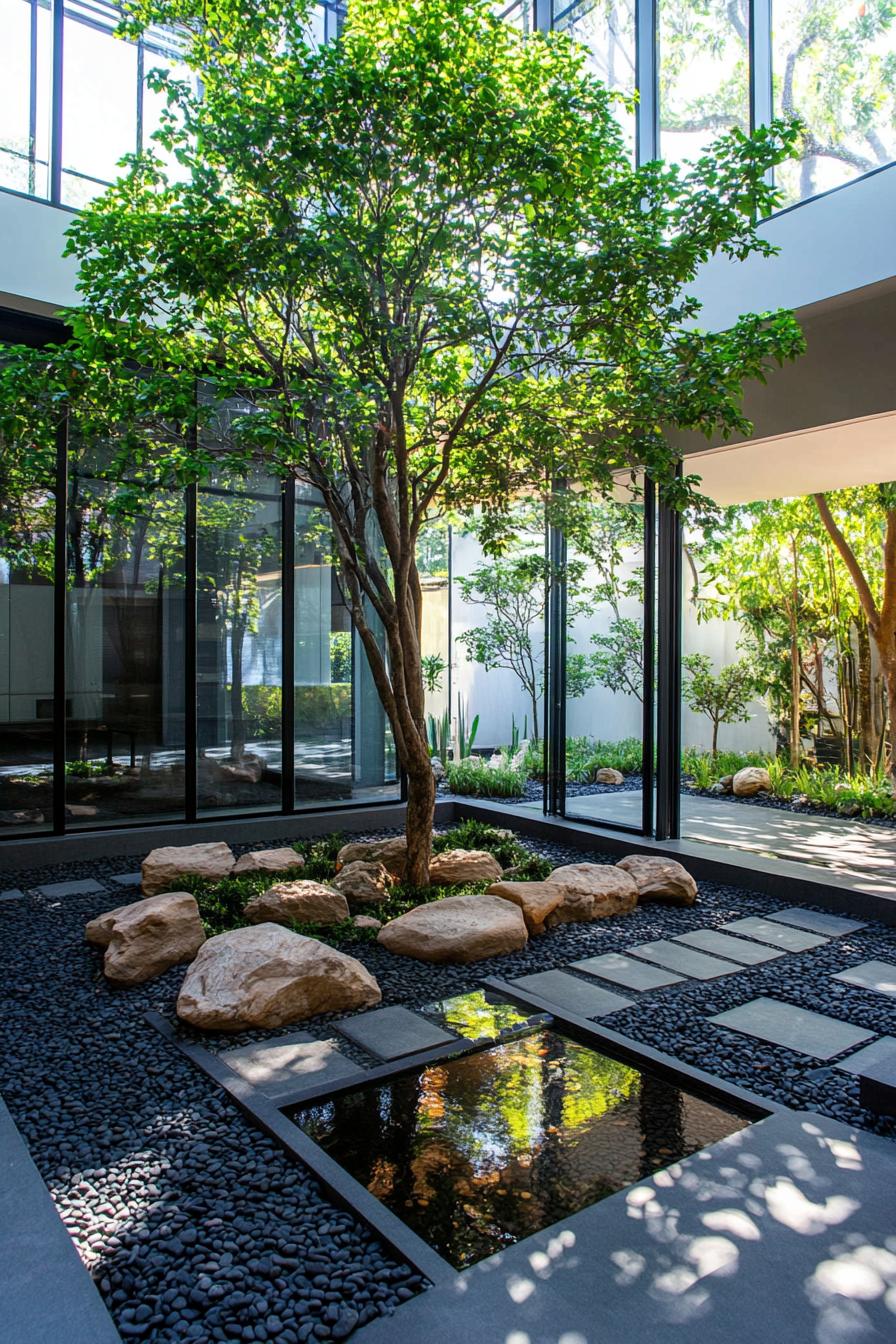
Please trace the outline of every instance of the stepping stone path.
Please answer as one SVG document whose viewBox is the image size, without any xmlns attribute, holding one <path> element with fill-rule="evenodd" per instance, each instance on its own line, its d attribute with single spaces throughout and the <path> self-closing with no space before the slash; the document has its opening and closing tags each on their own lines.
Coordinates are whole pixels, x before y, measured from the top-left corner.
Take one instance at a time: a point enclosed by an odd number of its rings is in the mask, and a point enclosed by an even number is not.
<svg viewBox="0 0 896 1344">
<path fill-rule="evenodd" d="M 826 936 L 835 937 L 858 931 L 867 927 L 867 923 L 838 916 L 793 907 L 769 914 L 769 919 Z"/>
<path fill-rule="evenodd" d="M 680 943 L 669 940 L 659 940 L 628 949 L 632 955 L 658 964 L 683 975 L 692 977 L 699 980 L 710 980 L 741 971 L 742 967 L 705 954 Z"/>
<path fill-rule="evenodd" d="M 119 886 L 126 887 L 140 887 L 142 882 L 142 875 L 140 872 L 112 875 L 111 881 Z"/>
<path fill-rule="evenodd" d="M 768 920 L 756 917 L 748 917 L 720 926 L 723 932 L 740 934 L 791 952 L 799 952 L 826 945 L 829 940 L 823 937 Z"/>
<path fill-rule="evenodd" d="M 821 1059 L 829 1059 L 871 1039 L 874 1033 L 857 1028 L 849 1023 L 767 997 L 760 997 L 736 1008 L 709 1018 L 709 1022 L 786 1048 L 801 1054 Z"/>
<path fill-rule="evenodd" d="M 896 1114 L 896 1053 L 892 1053 L 868 1068 L 860 1076 L 859 1100 L 862 1106 L 876 1113 L 892 1116 Z"/>
<path fill-rule="evenodd" d="M 400 1006 L 390 1006 L 345 1019 L 335 1024 L 337 1031 L 372 1054 L 384 1060 L 390 1060 L 429 1049 L 456 1040 L 456 1036 L 445 1031 L 413 1011 Z"/>
<path fill-rule="evenodd" d="M 601 1017 L 631 1006 L 633 1001 L 560 970 L 552 970 L 528 975 L 516 979 L 511 982 L 521 990 L 535 994 L 557 1007 L 587 1018 Z"/>
<path fill-rule="evenodd" d="M 610 953 L 574 962 L 571 968 L 583 973 L 621 985 L 627 989 L 639 992 L 665 987 L 685 982 L 683 977 L 655 966 L 649 965 L 622 954 Z"/>
<path fill-rule="evenodd" d="M 40 895 L 48 898 L 63 897 L 106 892 L 106 888 L 100 883 L 92 879 L 79 879 L 48 884 L 35 888 Z"/>
<path fill-rule="evenodd" d="M 761 946 L 742 939 L 735 938 L 713 929 L 702 929 L 675 936 L 674 942 L 681 942 L 711 955 L 717 955 L 746 966 L 760 965 L 783 956 L 783 951 Z"/>
<path fill-rule="evenodd" d="M 878 960 L 870 960 L 835 974 L 832 978 L 862 988 L 896 998 L 896 964 Z"/>
<path fill-rule="evenodd" d="M 304 1032 L 297 1032 L 266 1042 L 256 1043 L 222 1052 L 218 1057 L 249 1083 L 273 1100 L 282 1102 L 313 1085 L 323 1088 L 352 1077 L 363 1078 L 365 1070 L 341 1053 L 334 1039 L 319 1040 Z"/>
<path fill-rule="evenodd" d="M 896 1037 L 885 1036 L 853 1053 L 838 1062 L 833 1066 L 841 1071 L 855 1075 L 860 1075 L 868 1068 L 874 1067 L 878 1063 L 892 1055 L 896 1055 Z"/>
<path fill-rule="evenodd" d="M 9 902 L 24 899 L 25 893 L 19 889 L 10 889 L 0 893 L 0 902 Z"/>
</svg>

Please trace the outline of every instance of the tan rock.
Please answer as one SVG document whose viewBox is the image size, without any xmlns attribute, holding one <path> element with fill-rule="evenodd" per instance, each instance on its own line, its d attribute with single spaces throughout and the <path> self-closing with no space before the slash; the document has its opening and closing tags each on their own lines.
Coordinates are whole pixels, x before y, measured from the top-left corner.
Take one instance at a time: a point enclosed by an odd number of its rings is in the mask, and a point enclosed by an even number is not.
<svg viewBox="0 0 896 1344">
<path fill-rule="evenodd" d="M 400 836 L 385 840 L 369 842 L 351 842 L 342 847 L 337 856 L 337 865 L 340 869 L 355 861 L 382 863 L 392 877 L 399 881 L 404 878 L 407 861 L 407 837 Z"/>
<path fill-rule="evenodd" d="M 361 930 L 380 930 L 383 926 L 383 922 L 371 916 L 363 915 L 358 915 L 353 918 L 353 923 L 355 927 Z"/>
<path fill-rule="evenodd" d="M 355 860 L 345 865 L 337 874 L 332 883 L 333 887 L 344 895 L 352 907 L 359 905 L 380 903 L 388 897 L 391 878 L 385 866 L 377 861 L 370 862 Z"/>
<path fill-rule="evenodd" d="M 620 771 L 609 767 L 599 768 L 594 777 L 596 783 L 604 785 L 620 786 L 624 784 L 624 777 Z"/>
<path fill-rule="evenodd" d="M 502 873 L 501 865 L 493 855 L 484 850 L 457 850 L 443 851 L 433 856 L 430 865 L 430 880 L 433 885 L 454 885 L 471 882 L 489 881 L 493 882 L 499 879 Z"/>
<path fill-rule="evenodd" d="M 235 864 L 235 858 L 229 846 L 223 842 L 207 842 L 186 846 L 170 846 L 154 849 L 142 863 L 142 892 L 147 897 L 175 889 L 179 880 L 185 876 L 198 876 L 213 881 L 229 876 Z"/>
<path fill-rule="evenodd" d="M 446 898 L 426 903 L 387 923 L 378 934 L 378 942 L 389 951 L 428 962 L 454 962 L 464 964 L 519 950 L 527 944 L 528 936 L 522 910 L 511 902 L 498 896 L 472 894 Z"/>
<path fill-rule="evenodd" d="M 251 898 L 244 908 L 245 918 L 252 924 L 274 923 L 287 926 L 295 922 L 330 924 L 338 923 L 349 918 L 349 908 L 344 895 L 328 886 L 311 880 L 300 879 L 277 884 L 262 893 Z"/>
<path fill-rule="evenodd" d="M 732 782 L 732 791 L 736 797 L 750 797 L 761 791 L 768 791 L 772 788 L 769 773 L 765 768 L 750 766 L 740 770 L 734 776 Z"/>
<path fill-rule="evenodd" d="M 529 935 L 536 935 L 544 932 L 546 919 L 564 900 L 563 888 L 558 884 L 552 884 L 546 881 L 515 881 L 506 879 L 489 886 L 487 894 L 498 896 L 515 904 L 521 909 Z"/>
<path fill-rule="evenodd" d="M 661 856 L 634 854 L 620 860 L 617 867 L 631 875 L 637 885 L 639 902 L 658 901 L 685 906 L 693 905 L 697 898 L 698 890 L 695 878 L 677 861 Z"/>
<path fill-rule="evenodd" d="M 580 863 L 558 867 L 546 878 L 546 883 L 560 888 L 564 898 L 545 920 L 547 927 L 570 922 L 590 921 L 629 913 L 637 905 L 637 887 L 633 879 L 615 866 L 587 863 Z"/>
<path fill-rule="evenodd" d="M 231 876 L 240 876 L 259 873 L 284 873 L 304 866 L 304 858 L 290 847 L 255 851 L 243 855 L 236 861 Z"/>
<path fill-rule="evenodd" d="M 346 1012 L 378 1004 L 382 996 L 376 980 L 359 961 L 318 941 L 269 923 L 229 931 L 208 940 L 187 972 L 177 1002 L 178 1017 L 201 1029 L 224 1031 L 279 1027 L 327 1012 Z"/>
<path fill-rule="evenodd" d="M 84 934 L 90 943 L 105 947 L 104 974 L 113 983 L 121 985 L 138 984 L 158 976 L 173 966 L 192 959 L 205 940 L 205 936 L 197 902 L 189 892 L 171 892 L 143 899 L 106 913 L 88 924 Z"/>
</svg>

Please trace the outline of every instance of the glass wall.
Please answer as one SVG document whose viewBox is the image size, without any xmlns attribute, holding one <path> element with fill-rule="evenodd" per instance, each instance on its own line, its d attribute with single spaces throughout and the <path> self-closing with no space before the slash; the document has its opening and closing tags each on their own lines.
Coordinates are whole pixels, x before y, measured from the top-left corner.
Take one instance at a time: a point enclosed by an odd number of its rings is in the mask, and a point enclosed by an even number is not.
<svg viewBox="0 0 896 1344">
<path fill-rule="evenodd" d="M 893 160 L 896 155 L 896 9 L 889 3 L 838 3 L 834 0 L 772 0 L 772 45 L 775 113 L 800 117 L 807 127 L 798 160 L 782 165 L 777 172 L 788 204 L 841 184 Z"/>
<path fill-rule="evenodd" d="M 2 17 L 0 68 L 0 186 L 40 197 L 49 196 L 50 126 L 52 71 L 52 25 L 49 0 L 4 0 L 0 10 Z"/>
<path fill-rule="evenodd" d="M 636 87 L 636 45 L 635 0 L 565 0 L 554 0 L 554 28 L 566 31 L 587 47 L 590 54 L 590 68 L 609 88 L 630 96 L 634 94 Z M 633 153 L 636 140 L 635 115 L 619 105 L 617 114 Z"/>
<path fill-rule="evenodd" d="M 46 829 L 53 821 L 54 699 L 54 524 L 56 511 L 53 460 L 33 446 L 18 455 L 0 451 L 0 834 Z"/>
<path fill-rule="evenodd" d="M 184 815 L 185 805 L 184 732 L 185 575 L 184 568 L 184 502 L 181 493 L 154 488 L 145 478 L 124 480 L 113 466 L 113 452 L 72 442 L 69 453 L 67 506 L 65 519 L 67 580 L 65 645 L 66 727 L 65 807 L 67 827 Z"/>
<path fill-rule="evenodd" d="M 706 0 L 658 0 L 659 152 L 661 158 L 679 162 L 699 157 L 717 136 L 735 126 L 746 132 L 750 125 L 749 66 L 749 0 L 732 0 L 724 5 Z"/>
<path fill-rule="evenodd" d="M 254 480 L 244 484 L 221 482 L 198 491 L 196 527 L 197 697 L 198 800 L 200 813 L 220 809 L 279 810 L 282 804 L 282 500 L 278 481 Z"/>
</svg>

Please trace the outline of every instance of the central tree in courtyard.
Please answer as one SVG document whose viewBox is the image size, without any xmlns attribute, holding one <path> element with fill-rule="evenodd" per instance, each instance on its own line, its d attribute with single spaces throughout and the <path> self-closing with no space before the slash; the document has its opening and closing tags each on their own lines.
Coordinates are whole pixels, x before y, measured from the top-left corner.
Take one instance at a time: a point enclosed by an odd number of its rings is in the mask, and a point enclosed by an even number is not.
<svg viewBox="0 0 896 1344">
<path fill-rule="evenodd" d="M 74 335 L 64 347 L 11 361 L 5 376 L 7 434 L 27 421 L 8 407 L 62 406 L 82 433 L 120 433 L 128 456 L 151 461 L 153 479 L 184 482 L 214 471 L 268 470 L 317 490 L 332 523 L 335 563 L 408 779 L 408 880 L 427 883 L 435 792 L 425 725 L 420 643 L 422 599 L 415 554 L 422 527 L 442 511 L 482 509 L 492 546 L 499 553 L 514 505 L 524 498 L 569 521 L 577 494 L 558 485 L 574 482 L 585 500 L 608 493 L 616 476 L 651 472 L 672 505 L 685 504 L 693 483 L 679 480 L 665 428 L 749 431 L 740 409 L 742 382 L 801 349 L 799 331 L 788 314 L 747 315 L 725 333 L 703 334 L 694 323 L 699 307 L 684 288 L 713 253 L 739 258 L 768 248 L 753 226 L 774 205 L 768 170 L 791 151 L 795 131 L 778 123 L 749 138 L 732 131 L 689 171 L 653 162 L 635 170 L 614 116 L 616 100 L 586 69 L 586 52 L 560 33 L 525 37 L 493 15 L 490 0 L 351 0 L 339 40 L 318 48 L 310 37 L 313 6 L 300 0 L 137 0 L 127 7 L 129 37 L 156 22 L 180 27 L 193 80 L 153 76 L 169 98 L 169 127 L 71 227 L 69 251 L 80 261 L 81 307 L 67 315 Z M 227 402 L 226 431 L 207 431 L 216 403 Z"/>
</svg>

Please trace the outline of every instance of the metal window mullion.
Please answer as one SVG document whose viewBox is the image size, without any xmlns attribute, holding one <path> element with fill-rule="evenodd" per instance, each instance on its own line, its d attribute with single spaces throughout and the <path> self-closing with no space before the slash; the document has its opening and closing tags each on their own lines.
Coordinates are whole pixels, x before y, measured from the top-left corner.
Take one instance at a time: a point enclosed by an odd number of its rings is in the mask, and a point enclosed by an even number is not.
<svg viewBox="0 0 896 1344">
<path fill-rule="evenodd" d="M 643 164 L 657 158 L 659 153 L 658 47 L 658 0 L 635 0 L 636 76 L 636 82 L 639 98 L 636 115 L 637 164 Z"/>
<path fill-rule="evenodd" d="M 658 582 L 657 753 L 656 838 L 662 840 L 679 838 L 680 826 L 681 720 L 682 521 L 680 513 L 661 502 L 659 507 Z"/>
<path fill-rule="evenodd" d="M 198 716 L 197 672 L 198 661 L 197 562 L 198 486 L 194 482 L 186 487 L 185 498 L 185 600 L 184 623 L 184 693 L 185 815 L 188 822 L 196 822 L 198 807 Z"/>
<path fill-rule="evenodd" d="M 554 5 L 553 0 L 532 0 L 532 18 L 534 31 L 551 31 L 553 27 L 553 11 Z"/>
<path fill-rule="evenodd" d="M 769 123 L 774 116 L 772 72 L 772 0 L 751 0 L 749 22 L 750 114 L 751 131 Z"/>
<path fill-rule="evenodd" d="M 566 815 L 566 726 L 567 616 L 568 612 L 566 566 L 567 558 L 566 537 L 560 529 L 549 525 L 546 540 L 548 564 L 547 583 L 546 646 L 545 655 L 547 683 L 543 714 L 543 731 L 545 742 L 545 810 L 554 815 Z M 558 482 L 554 488 L 563 488 Z"/>
<path fill-rule="evenodd" d="M 141 38 L 137 43 L 137 76 L 136 99 L 136 149 L 138 154 L 143 152 L 144 146 L 143 128 L 144 112 L 144 85 L 145 63 L 145 48 Z"/>
<path fill-rule="evenodd" d="M 64 63 L 64 0 L 52 0 L 53 6 L 52 20 L 53 26 L 52 50 L 51 117 L 50 169 L 49 193 L 51 204 L 60 205 L 62 200 L 62 171 L 63 137 L 62 110 Z"/>
<path fill-rule="evenodd" d="M 29 51 L 29 107 L 28 190 L 31 195 L 36 194 L 37 116 L 37 61 L 38 39 L 38 11 L 37 0 L 30 0 Z"/>
<path fill-rule="evenodd" d="M 53 690 L 53 784 L 52 827 L 55 834 L 65 834 L 66 748 L 67 718 L 66 710 L 67 570 L 68 448 L 68 414 L 66 410 L 57 426 L 55 441 L 54 578 L 53 609 L 54 613 Z"/>
<path fill-rule="evenodd" d="M 283 483 L 283 495 L 281 549 L 282 557 L 281 608 L 282 613 L 281 628 L 282 651 L 281 658 L 281 728 L 282 732 L 281 763 L 282 808 L 285 813 L 295 812 L 295 588 L 296 486 L 292 478 Z"/>
<path fill-rule="evenodd" d="M 655 697 L 655 682 L 654 669 L 656 642 L 656 611 L 655 607 L 656 589 L 656 493 L 654 483 L 648 476 L 644 479 L 644 531 L 643 650 L 642 765 L 642 831 L 647 836 L 653 834 L 654 816 Z"/>
</svg>

